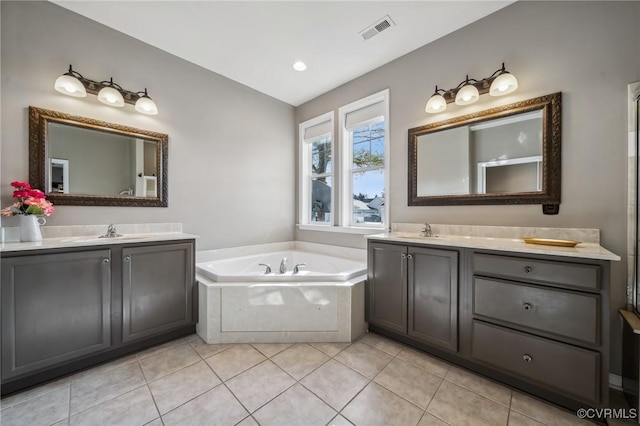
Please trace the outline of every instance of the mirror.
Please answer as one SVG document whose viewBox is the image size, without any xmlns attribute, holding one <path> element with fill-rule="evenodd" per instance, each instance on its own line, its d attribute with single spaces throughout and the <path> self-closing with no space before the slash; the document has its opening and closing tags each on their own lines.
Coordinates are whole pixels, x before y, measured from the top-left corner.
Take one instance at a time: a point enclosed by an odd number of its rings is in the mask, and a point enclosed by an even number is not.
<svg viewBox="0 0 640 426">
<path fill-rule="evenodd" d="M 29 107 L 29 179 L 34 186 L 45 191 L 49 200 L 58 205 L 82 205 L 164 207 L 168 205 L 167 190 L 168 136 L 163 134 L 34 107 Z"/>
<path fill-rule="evenodd" d="M 560 201 L 560 166 L 561 144 L 560 121 L 561 93 L 556 93 L 415 128 L 408 130 L 409 154 L 409 206 L 442 205 L 518 204 L 543 204 L 543 212 L 552 213 L 557 212 Z"/>
</svg>

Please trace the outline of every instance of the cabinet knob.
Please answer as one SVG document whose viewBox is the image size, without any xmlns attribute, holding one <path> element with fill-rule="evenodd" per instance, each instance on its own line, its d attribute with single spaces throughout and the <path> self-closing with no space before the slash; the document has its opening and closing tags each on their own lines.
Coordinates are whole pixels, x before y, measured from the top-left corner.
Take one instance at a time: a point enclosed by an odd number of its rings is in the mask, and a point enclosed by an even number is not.
<svg viewBox="0 0 640 426">
<path fill-rule="evenodd" d="M 411 260 L 413 257 L 413 255 L 412 254 L 408 254 L 407 257 L 407 259 Z"/>
<path fill-rule="evenodd" d="M 532 361 L 532 357 L 530 355 L 526 354 L 523 355 L 523 360 L 528 363 Z"/>
<path fill-rule="evenodd" d="M 524 272 L 528 274 L 532 272 L 533 271 L 533 267 L 529 266 L 525 266 L 524 268 Z"/>
<path fill-rule="evenodd" d="M 131 258 L 130 255 L 126 255 L 124 258 L 125 263 L 126 262 L 130 262 Z"/>
<path fill-rule="evenodd" d="M 102 262 L 104 265 L 108 265 L 110 263 L 110 259 L 108 258 L 104 258 L 102 261 Z"/>
<path fill-rule="evenodd" d="M 529 303 L 524 303 L 522 306 L 525 311 L 528 311 L 532 309 L 534 307 Z"/>
<path fill-rule="evenodd" d="M 401 256 L 402 259 L 406 259 L 407 257 L 408 256 L 404 253 L 402 253 Z"/>
</svg>

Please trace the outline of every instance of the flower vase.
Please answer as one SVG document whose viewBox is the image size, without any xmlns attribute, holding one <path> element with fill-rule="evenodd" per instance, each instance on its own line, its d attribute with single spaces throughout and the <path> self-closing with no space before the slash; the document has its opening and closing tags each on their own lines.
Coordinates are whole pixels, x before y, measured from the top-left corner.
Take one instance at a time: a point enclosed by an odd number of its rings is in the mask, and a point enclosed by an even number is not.
<svg viewBox="0 0 640 426">
<path fill-rule="evenodd" d="M 42 240 L 42 236 L 40 226 L 45 224 L 46 220 L 42 217 L 39 217 L 35 215 L 19 215 L 20 233 L 20 240 L 23 242 L 38 242 Z"/>
</svg>

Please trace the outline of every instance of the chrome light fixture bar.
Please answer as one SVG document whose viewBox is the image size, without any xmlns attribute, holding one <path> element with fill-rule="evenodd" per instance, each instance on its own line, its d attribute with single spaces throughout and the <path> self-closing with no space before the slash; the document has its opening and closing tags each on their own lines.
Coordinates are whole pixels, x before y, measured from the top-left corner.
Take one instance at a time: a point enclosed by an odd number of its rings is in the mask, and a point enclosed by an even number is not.
<svg viewBox="0 0 640 426">
<path fill-rule="evenodd" d="M 516 77 L 505 69 L 505 64 L 502 62 L 502 67 L 494 72 L 491 76 L 484 78 L 480 80 L 472 79 L 467 75 L 465 79 L 454 88 L 446 90 L 440 89 L 436 84 L 435 92 L 428 101 L 425 108 L 426 113 L 437 113 L 446 110 L 447 104 L 453 102 L 459 105 L 466 105 L 474 103 L 478 100 L 480 95 L 488 93 L 491 96 L 501 96 L 514 92 L 518 87 L 518 83 Z"/>
<path fill-rule="evenodd" d="M 55 90 L 66 95 L 77 97 L 86 97 L 88 92 L 89 93 L 97 96 L 99 101 L 110 106 L 119 107 L 123 107 L 125 103 L 134 105 L 136 111 L 148 115 L 158 115 L 158 109 L 155 103 L 149 96 L 145 87 L 144 91 L 135 92 L 129 91 L 116 84 L 111 77 L 108 81 L 96 81 L 86 78 L 76 71 L 75 72 L 70 64 L 68 72 L 58 77 L 54 85 Z"/>
</svg>

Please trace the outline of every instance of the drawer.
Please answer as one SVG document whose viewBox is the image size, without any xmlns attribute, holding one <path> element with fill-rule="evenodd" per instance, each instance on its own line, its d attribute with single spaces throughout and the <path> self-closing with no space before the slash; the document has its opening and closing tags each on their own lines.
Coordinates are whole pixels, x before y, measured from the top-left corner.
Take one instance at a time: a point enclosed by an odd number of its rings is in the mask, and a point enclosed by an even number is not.
<svg viewBox="0 0 640 426">
<path fill-rule="evenodd" d="M 571 395 L 581 400 L 591 402 L 598 402 L 600 398 L 600 353 L 549 340 L 474 320 L 473 324 L 472 347 L 472 357 L 477 360 L 496 368 L 539 384 Z"/>
<path fill-rule="evenodd" d="M 600 334 L 600 296 L 592 294 L 559 290 L 532 285 L 474 277 L 473 282 L 473 313 L 488 318 L 507 322 L 595 345 L 599 344 Z"/>
<path fill-rule="evenodd" d="M 485 275 L 544 283 L 555 285 L 587 289 L 596 291 L 600 289 L 600 269 L 599 265 L 593 265 L 533 259 L 488 254 L 474 253 L 473 258 L 474 274 Z"/>
</svg>

